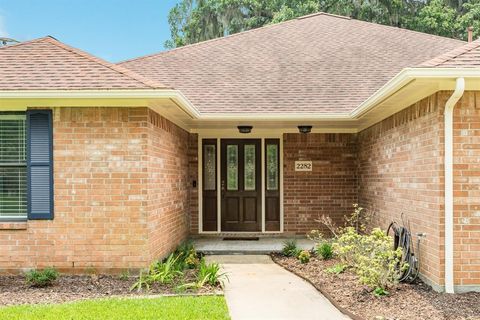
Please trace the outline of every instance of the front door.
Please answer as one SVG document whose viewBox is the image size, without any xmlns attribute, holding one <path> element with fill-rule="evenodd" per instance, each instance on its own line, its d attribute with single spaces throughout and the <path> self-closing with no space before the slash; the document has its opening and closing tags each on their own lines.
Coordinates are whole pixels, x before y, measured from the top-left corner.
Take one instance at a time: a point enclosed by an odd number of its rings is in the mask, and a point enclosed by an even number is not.
<svg viewBox="0 0 480 320">
<path fill-rule="evenodd" d="M 261 231 L 261 210 L 262 206 L 261 199 L 261 139 L 223 139 L 221 142 L 221 215 L 222 231 L 248 231 L 250 232 Z"/>
</svg>

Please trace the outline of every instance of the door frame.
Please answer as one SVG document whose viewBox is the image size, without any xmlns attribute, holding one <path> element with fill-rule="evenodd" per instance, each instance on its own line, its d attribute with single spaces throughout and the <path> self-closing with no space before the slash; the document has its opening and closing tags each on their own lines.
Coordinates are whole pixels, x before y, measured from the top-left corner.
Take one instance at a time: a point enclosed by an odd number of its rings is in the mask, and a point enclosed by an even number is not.
<svg viewBox="0 0 480 320">
<path fill-rule="evenodd" d="M 198 229 L 199 234 L 218 234 L 227 231 L 222 231 L 221 226 L 221 193 L 217 191 L 217 231 L 203 231 L 203 211 L 203 145 L 202 143 L 203 139 L 216 139 L 216 150 L 217 154 L 216 169 L 217 189 L 221 184 L 221 139 L 260 139 L 261 143 L 261 229 L 261 233 L 283 233 L 284 229 L 284 210 L 283 201 L 284 197 L 283 192 L 283 157 L 283 133 L 279 132 L 275 133 L 262 132 L 258 133 L 253 132 L 249 134 L 242 134 L 234 130 L 229 130 L 226 132 L 221 132 L 215 131 L 206 131 L 198 132 L 198 151 L 197 155 L 198 163 L 198 181 L 197 185 L 198 189 Z M 280 231 L 266 231 L 265 228 L 265 139 L 279 139 L 279 165 L 280 169 L 279 172 L 280 212 Z M 250 232 L 233 232 L 236 233 L 258 233 L 260 232 Z"/>
</svg>

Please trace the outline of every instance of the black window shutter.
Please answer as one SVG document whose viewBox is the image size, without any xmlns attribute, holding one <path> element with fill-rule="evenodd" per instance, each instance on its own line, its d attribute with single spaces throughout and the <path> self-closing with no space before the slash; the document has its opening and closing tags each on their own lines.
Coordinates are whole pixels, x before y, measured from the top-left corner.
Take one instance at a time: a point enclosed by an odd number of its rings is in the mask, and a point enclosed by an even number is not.
<svg viewBox="0 0 480 320">
<path fill-rule="evenodd" d="M 27 191 L 27 195 L 28 199 L 27 203 L 28 219 L 35 220 L 44 220 L 53 219 L 53 145 L 52 122 L 52 114 L 51 110 L 27 110 L 27 170 L 28 174 Z"/>
</svg>

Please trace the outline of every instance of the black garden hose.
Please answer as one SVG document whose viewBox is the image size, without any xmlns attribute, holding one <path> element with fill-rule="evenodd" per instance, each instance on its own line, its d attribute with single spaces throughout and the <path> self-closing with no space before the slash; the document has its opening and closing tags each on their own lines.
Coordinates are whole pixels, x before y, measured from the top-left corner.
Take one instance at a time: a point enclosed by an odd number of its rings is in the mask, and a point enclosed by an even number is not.
<svg viewBox="0 0 480 320">
<path fill-rule="evenodd" d="M 399 280 L 401 282 L 407 282 L 412 283 L 418 277 L 419 269 L 419 265 L 418 260 L 414 253 L 412 236 L 411 235 L 410 230 L 403 226 L 399 226 L 394 220 L 389 226 L 386 233 L 390 235 L 390 231 L 394 232 L 393 233 L 394 243 L 394 250 L 400 247 L 403 252 L 401 265 L 408 264 L 408 267 L 403 271 Z"/>
</svg>

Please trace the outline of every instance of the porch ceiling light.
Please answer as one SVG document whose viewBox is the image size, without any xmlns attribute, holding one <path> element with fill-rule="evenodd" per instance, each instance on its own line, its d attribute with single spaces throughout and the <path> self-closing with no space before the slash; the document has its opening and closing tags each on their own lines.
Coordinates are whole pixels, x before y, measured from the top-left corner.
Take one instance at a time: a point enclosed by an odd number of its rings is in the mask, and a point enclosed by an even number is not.
<svg viewBox="0 0 480 320">
<path fill-rule="evenodd" d="M 299 128 L 298 129 L 300 133 L 306 134 L 311 132 L 312 126 L 310 125 L 301 125 L 297 127 Z"/>
<path fill-rule="evenodd" d="M 254 126 L 239 126 L 237 127 L 240 133 L 246 134 L 250 133 L 253 127 Z"/>
</svg>

